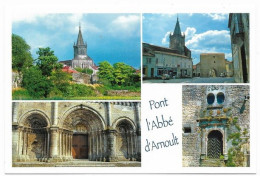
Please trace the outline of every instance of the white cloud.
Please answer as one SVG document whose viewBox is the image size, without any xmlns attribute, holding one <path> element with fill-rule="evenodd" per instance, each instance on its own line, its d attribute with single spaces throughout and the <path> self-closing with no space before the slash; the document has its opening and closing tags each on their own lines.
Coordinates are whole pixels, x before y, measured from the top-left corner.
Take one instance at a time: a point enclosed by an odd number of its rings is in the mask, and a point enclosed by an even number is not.
<svg viewBox="0 0 260 176">
<path fill-rule="evenodd" d="M 193 37 L 193 36 L 196 32 L 196 28 L 192 27 L 187 27 L 185 31 L 185 35 L 186 39 L 189 39 Z"/>
<path fill-rule="evenodd" d="M 218 20 L 219 21 L 227 19 L 228 15 L 224 13 L 207 13 L 209 14 L 205 14 L 210 17 L 214 20 Z"/>
<path fill-rule="evenodd" d="M 111 23 L 108 27 L 108 31 L 113 35 L 119 37 L 126 37 L 131 36 L 137 33 L 140 33 L 140 16 L 138 15 L 123 15 L 119 16 L 111 22 Z"/>
<path fill-rule="evenodd" d="M 165 35 L 163 39 L 162 40 L 162 44 L 163 44 L 166 45 L 164 44 L 169 44 L 169 36 L 171 33 L 169 30 Z"/>
<path fill-rule="evenodd" d="M 194 35 L 191 39 L 186 42 L 186 45 L 192 48 L 197 48 L 197 47 L 202 45 L 207 46 L 211 45 L 212 46 L 221 44 L 226 45 L 229 41 L 230 43 L 230 36 L 229 31 L 225 30 L 219 30 L 221 31 L 215 30 L 210 30 L 200 34 L 194 34 Z"/>
</svg>

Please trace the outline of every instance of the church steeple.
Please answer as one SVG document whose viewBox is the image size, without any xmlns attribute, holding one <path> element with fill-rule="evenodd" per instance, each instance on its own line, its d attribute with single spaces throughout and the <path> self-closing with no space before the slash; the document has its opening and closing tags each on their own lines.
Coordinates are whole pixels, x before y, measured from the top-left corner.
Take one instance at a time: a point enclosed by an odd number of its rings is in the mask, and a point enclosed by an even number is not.
<svg viewBox="0 0 260 176">
<path fill-rule="evenodd" d="M 81 29 L 81 25 L 79 23 L 79 31 L 77 39 L 77 43 L 75 44 L 74 42 L 74 59 L 82 58 L 81 59 L 87 58 L 87 44 L 85 43 L 84 42 L 82 35 Z"/>
<path fill-rule="evenodd" d="M 172 34 L 177 35 L 181 35 L 181 31 L 179 23 L 179 20 L 177 16 L 177 21 L 175 26 L 174 33 Z"/>
<path fill-rule="evenodd" d="M 79 31 L 77 41 L 77 45 L 84 45 L 84 43 L 81 31 L 81 26 L 79 23 Z"/>
<path fill-rule="evenodd" d="M 177 20 L 173 34 L 170 34 L 169 38 L 170 38 L 169 48 L 176 50 L 176 52 L 183 55 L 185 54 L 184 50 L 185 46 L 185 35 L 181 33 L 180 25 L 179 23 L 179 19 L 177 15 Z"/>
</svg>

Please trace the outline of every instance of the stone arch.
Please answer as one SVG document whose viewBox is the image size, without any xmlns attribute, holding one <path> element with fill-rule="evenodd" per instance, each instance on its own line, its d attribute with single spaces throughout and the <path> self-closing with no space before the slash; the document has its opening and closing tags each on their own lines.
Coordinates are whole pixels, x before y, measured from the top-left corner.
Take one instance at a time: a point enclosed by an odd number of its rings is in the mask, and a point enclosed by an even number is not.
<svg viewBox="0 0 260 176">
<path fill-rule="evenodd" d="M 19 143 L 18 148 L 19 156 L 21 159 L 30 160 L 41 160 L 48 157 L 48 133 L 50 125 L 50 121 L 48 117 L 44 112 L 37 110 L 31 110 L 22 115 L 18 122 L 19 126 Z"/>
<path fill-rule="evenodd" d="M 128 124 L 131 125 L 131 126 L 134 131 L 136 130 L 136 126 L 133 120 L 132 120 L 128 117 L 127 117 L 123 116 L 125 117 L 120 117 L 115 120 L 112 124 L 112 126 L 115 130 L 119 123 L 121 123 L 123 121 L 130 123 Z"/>
<path fill-rule="evenodd" d="M 74 106 L 69 109 L 66 111 L 64 113 L 58 123 L 58 126 L 62 128 L 66 127 L 66 123 L 68 124 L 69 123 L 64 121 L 68 120 L 74 116 L 72 115 L 79 115 L 82 117 L 82 115 L 86 115 L 85 116 L 89 115 L 89 117 L 94 117 L 94 119 L 88 118 L 89 121 L 88 126 L 95 131 L 95 126 L 93 123 L 95 122 L 99 124 L 99 128 L 97 129 L 96 130 L 104 130 L 106 125 L 106 124 L 102 116 L 94 109 L 88 106 L 84 105 L 81 104 L 81 105 Z M 79 117 L 78 119 L 74 119 L 76 120 L 72 122 L 72 126 L 73 125 L 77 124 L 77 120 L 79 123 L 80 121 Z M 81 118 L 81 120 L 87 123 L 86 120 L 88 119 L 85 119 L 85 120 Z M 90 126 L 93 125 L 92 127 Z"/>
<path fill-rule="evenodd" d="M 224 145 L 223 141 L 224 139 L 224 135 L 222 131 L 218 129 L 211 129 L 207 134 L 207 157 L 210 158 L 214 158 L 219 159 L 220 155 L 223 155 L 223 149 Z"/>
<path fill-rule="evenodd" d="M 119 117 L 113 124 L 113 126 L 117 133 L 116 134 L 116 153 L 118 160 L 131 160 L 135 159 L 136 155 L 136 127 L 134 123 L 130 118 L 126 117 Z"/>
<path fill-rule="evenodd" d="M 104 160 L 103 159 L 105 155 L 104 134 L 105 126 L 105 122 L 101 115 L 97 111 L 90 107 L 81 104 L 81 105 L 74 106 L 69 109 L 64 113 L 59 122 L 58 126 L 63 130 L 69 131 L 72 138 L 68 147 L 66 147 L 66 141 L 64 148 L 71 148 L 71 154 L 73 158 L 78 159 L 100 160 Z"/>
<path fill-rule="evenodd" d="M 26 121 L 28 117 L 35 115 L 42 118 L 43 119 L 47 122 L 47 126 L 45 127 L 49 127 L 51 126 L 51 122 L 49 117 L 42 111 L 38 110 L 31 110 L 25 113 L 19 118 L 18 123 L 19 126 L 24 126 L 25 122 Z"/>
</svg>

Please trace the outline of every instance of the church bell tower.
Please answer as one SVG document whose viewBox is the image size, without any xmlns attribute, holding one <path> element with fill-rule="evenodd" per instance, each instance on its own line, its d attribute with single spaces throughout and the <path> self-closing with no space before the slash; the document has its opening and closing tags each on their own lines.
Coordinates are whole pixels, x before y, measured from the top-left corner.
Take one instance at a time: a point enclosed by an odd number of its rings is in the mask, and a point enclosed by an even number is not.
<svg viewBox="0 0 260 176">
<path fill-rule="evenodd" d="M 81 27 L 79 24 L 79 31 L 76 45 L 75 42 L 73 47 L 74 49 L 74 59 L 79 59 L 86 58 L 87 56 L 87 46 L 86 42 L 85 44 L 82 36 Z"/>
<path fill-rule="evenodd" d="M 170 38 L 169 48 L 173 49 L 178 51 L 178 54 L 184 55 L 185 54 L 184 50 L 185 46 L 185 35 L 181 33 L 181 31 L 178 17 L 177 16 L 177 20 L 174 31 L 171 35 L 170 33 L 169 39 Z"/>
</svg>

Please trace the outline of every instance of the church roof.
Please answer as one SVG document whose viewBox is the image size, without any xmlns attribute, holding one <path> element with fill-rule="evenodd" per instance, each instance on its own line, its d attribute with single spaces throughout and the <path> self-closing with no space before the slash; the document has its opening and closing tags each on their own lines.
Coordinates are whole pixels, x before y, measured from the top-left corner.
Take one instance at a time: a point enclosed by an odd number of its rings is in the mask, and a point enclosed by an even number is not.
<svg viewBox="0 0 260 176">
<path fill-rule="evenodd" d="M 77 45 L 85 45 L 83 39 L 81 31 L 81 26 L 79 26 L 79 31 L 77 41 Z"/>
<path fill-rule="evenodd" d="M 181 31 L 178 18 L 177 16 L 177 20 L 174 31 L 174 35 L 181 35 Z"/>
</svg>

